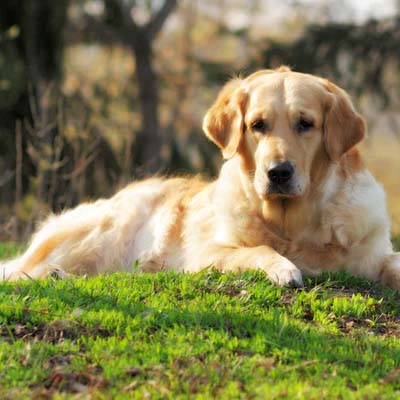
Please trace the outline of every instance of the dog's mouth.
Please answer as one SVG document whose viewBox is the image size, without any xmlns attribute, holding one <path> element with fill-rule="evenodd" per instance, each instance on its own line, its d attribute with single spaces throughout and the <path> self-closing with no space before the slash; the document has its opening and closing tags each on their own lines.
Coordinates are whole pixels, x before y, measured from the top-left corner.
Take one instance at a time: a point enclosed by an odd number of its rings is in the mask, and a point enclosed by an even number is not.
<svg viewBox="0 0 400 400">
<path fill-rule="evenodd" d="M 301 196 L 304 192 L 306 186 L 306 182 L 295 174 L 290 179 L 282 181 L 283 180 L 276 180 L 274 181 L 270 179 L 263 174 L 259 174 L 255 173 L 254 185 L 259 197 L 263 200 L 278 198 L 287 198 L 285 199 L 295 198 Z"/>
<path fill-rule="evenodd" d="M 256 185 L 256 189 L 258 194 L 260 198 L 264 200 L 273 199 L 286 199 L 297 198 L 302 195 L 304 191 L 301 185 L 296 181 L 294 180 L 289 182 L 283 183 L 277 183 L 267 182 L 262 185 Z"/>
<path fill-rule="evenodd" d="M 281 183 L 275 183 L 269 182 L 267 185 L 265 195 L 267 197 L 286 197 L 284 198 L 298 196 L 299 192 L 298 188 L 291 182 Z"/>
</svg>

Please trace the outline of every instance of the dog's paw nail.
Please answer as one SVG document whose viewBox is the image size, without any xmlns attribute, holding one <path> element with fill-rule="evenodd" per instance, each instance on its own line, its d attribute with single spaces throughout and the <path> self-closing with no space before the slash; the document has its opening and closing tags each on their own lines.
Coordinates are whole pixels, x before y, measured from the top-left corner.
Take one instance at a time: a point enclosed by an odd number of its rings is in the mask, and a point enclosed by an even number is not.
<svg viewBox="0 0 400 400">
<path fill-rule="evenodd" d="M 300 279 L 297 279 L 293 278 L 288 282 L 288 286 L 292 287 L 293 288 L 300 288 L 304 287 L 303 281 L 300 276 Z"/>
</svg>

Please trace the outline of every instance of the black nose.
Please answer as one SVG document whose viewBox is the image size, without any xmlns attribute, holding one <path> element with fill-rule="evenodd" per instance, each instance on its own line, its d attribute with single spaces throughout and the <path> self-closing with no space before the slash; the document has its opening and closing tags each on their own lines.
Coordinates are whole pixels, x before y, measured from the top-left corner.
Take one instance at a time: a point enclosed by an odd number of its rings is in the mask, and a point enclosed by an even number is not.
<svg viewBox="0 0 400 400">
<path fill-rule="evenodd" d="M 280 184 L 288 182 L 292 177 L 294 173 L 294 168 L 292 164 L 288 161 L 287 161 L 276 164 L 269 169 L 267 174 L 269 179 L 272 183 Z"/>
</svg>

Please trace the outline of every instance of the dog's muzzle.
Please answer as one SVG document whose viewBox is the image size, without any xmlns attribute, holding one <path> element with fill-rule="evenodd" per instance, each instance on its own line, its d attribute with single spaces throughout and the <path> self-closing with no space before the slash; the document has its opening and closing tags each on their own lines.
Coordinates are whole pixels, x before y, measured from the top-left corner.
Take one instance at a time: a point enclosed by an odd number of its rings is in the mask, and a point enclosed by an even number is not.
<svg viewBox="0 0 400 400">
<path fill-rule="evenodd" d="M 268 168 L 267 174 L 269 182 L 267 190 L 267 194 L 270 195 L 276 194 L 277 195 L 289 195 L 293 194 L 294 187 L 293 182 L 295 173 L 295 169 L 293 165 L 290 161 L 285 161 L 283 162 L 275 163 Z"/>
</svg>

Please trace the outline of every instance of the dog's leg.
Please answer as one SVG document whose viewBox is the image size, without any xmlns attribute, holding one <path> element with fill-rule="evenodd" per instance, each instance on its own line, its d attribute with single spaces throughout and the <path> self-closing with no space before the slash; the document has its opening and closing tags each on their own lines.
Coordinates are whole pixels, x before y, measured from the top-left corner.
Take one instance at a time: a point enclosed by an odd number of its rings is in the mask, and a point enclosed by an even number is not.
<svg viewBox="0 0 400 400">
<path fill-rule="evenodd" d="M 268 246 L 233 248 L 216 246 L 206 252 L 209 263 L 202 265 L 211 265 L 221 271 L 226 272 L 230 272 L 241 271 L 249 269 L 255 269 L 262 270 L 272 282 L 281 286 L 288 286 L 299 287 L 303 286 L 302 275 L 299 269 L 290 261 Z"/>
<path fill-rule="evenodd" d="M 80 267 L 71 263 L 76 262 L 76 257 L 71 257 L 75 252 L 79 245 L 79 241 L 83 239 L 84 235 L 88 233 L 83 229 L 64 229 L 61 223 L 58 231 L 51 231 L 46 225 L 40 230 L 34 236 L 31 244 L 25 252 L 17 258 L 0 263 L 0 280 L 12 280 L 30 278 L 44 278 L 50 275 L 56 275 L 59 277 L 64 277 L 68 275 L 66 269 Z M 82 254 L 82 261 L 86 263 L 87 255 Z"/>
<path fill-rule="evenodd" d="M 40 278 L 44 278 L 50 276 L 54 276 L 58 278 L 63 278 L 70 275 L 59 266 L 54 265 L 50 265 L 46 263 L 40 263 L 29 268 L 29 264 L 25 263 L 25 253 L 19 257 L 13 259 L 0 262 L 0 281 L 14 281 L 14 280 L 31 278 L 33 279 Z"/>
<path fill-rule="evenodd" d="M 102 213 L 98 206 L 91 204 L 86 204 L 57 216 L 51 216 L 34 235 L 30 245 L 24 253 L 17 258 L 0 263 L 0 280 L 13 280 L 23 278 L 42 278 L 54 274 L 60 277 L 64 277 L 70 273 L 77 274 L 87 274 L 92 275 L 98 272 L 98 268 L 103 266 L 108 260 L 106 255 L 113 252 L 112 245 L 107 250 L 104 238 L 106 233 L 112 227 L 112 223 Z"/>
</svg>

